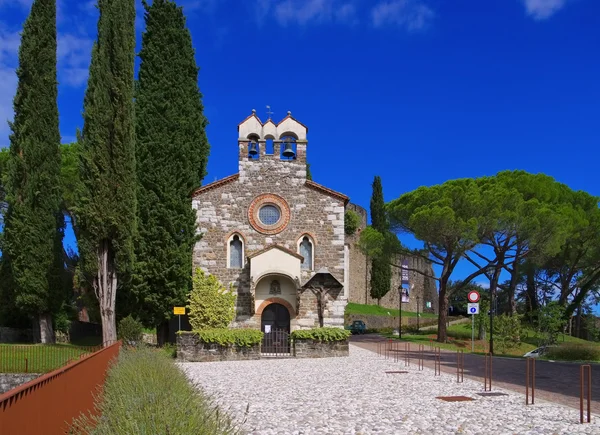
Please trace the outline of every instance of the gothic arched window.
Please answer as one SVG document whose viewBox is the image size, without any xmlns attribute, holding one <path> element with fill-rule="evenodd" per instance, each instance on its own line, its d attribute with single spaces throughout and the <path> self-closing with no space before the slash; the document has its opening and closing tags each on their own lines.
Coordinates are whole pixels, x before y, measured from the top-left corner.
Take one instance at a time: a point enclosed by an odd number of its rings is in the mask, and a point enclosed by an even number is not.
<svg viewBox="0 0 600 435">
<path fill-rule="evenodd" d="M 235 234 L 230 238 L 229 245 L 229 268 L 243 268 L 243 244 L 242 240 L 239 235 Z"/>
<path fill-rule="evenodd" d="M 299 245 L 299 252 L 304 258 L 301 267 L 302 269 L 313 270 L 313 244 L 308 236 L 304 236 L 301 241 Z"/>
</svg>

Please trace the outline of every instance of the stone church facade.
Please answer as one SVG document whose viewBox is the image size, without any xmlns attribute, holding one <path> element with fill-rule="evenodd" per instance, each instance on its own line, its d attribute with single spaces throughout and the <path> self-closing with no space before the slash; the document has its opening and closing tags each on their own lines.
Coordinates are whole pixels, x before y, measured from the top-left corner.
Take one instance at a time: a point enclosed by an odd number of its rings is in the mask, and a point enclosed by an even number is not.
<svg viewBox="0 0 600 435">
<path fill-rule="evenodd" d="M 203 237 L 194 248 L 194 265 L 217 277 L 237 294 L 237 312 L 233 327 L 259 328 L 267 332 L 274 328 L 289 330 L 326 326 L 343 327 L 345 306 L 348 298 L 346 280 L 347 258 L 345 254 L 344 214 L 349 198 L 345 195 L 306 179 L 307 127 L 289 115 L 276 124 L 270 119 L 263 123 L 254 112 L 238 126 L 238 173 L 197 189 L 193 194 L 192 205 L 197 211 L 197 225 Z"/>
<path fill-rule="evenodd" d="M 203 236 L 194 248 L 193 263 L 207 273 L 216 275 L 222 283 L 236 293 L 236 316 L 232 326 L 260 329 L 267 333 L 275 329 L 290 331 L 323 326 L 344 327 L 344 309 L 349 300 L 365 304 L 362 293 L 358 290 L 364 284 L 369 268 L 360 277 L 360 255 L 355 246 L 357 235 L 349 237 L 344 233 L 344 216 L 347 207 L 354 207 L 347 196 L 307 179 L 307 127 L 292 117 L 290 113 L 277 124 L 270 119 L 263 123 L 253 111 L 238 127 L 238 173 L 198 188 L 192 195 L 192 206 L 196 210 L 198 230 Z M 358 272 L 350 272 L 352 261 Z"/>
</svg>

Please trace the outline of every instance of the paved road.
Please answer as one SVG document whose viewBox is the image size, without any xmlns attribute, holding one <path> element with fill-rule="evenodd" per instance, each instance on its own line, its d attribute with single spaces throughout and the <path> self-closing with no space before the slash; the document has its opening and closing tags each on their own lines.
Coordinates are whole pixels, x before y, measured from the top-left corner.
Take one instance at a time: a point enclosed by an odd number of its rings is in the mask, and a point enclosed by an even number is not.
<svg viewBox="0 0 600 435">
<path fill-rule="evenodd" d="M 580 385 L 580 364 L 575 363 L 540 361 L 536 361 L 536 398 L 551 401 L 579 409 Z M 525 377 L 526 364 L 525 359 L 493 357 L 493 385 L 525 394 Z M 483 384 L 485 367 L 483 355 L 464 354 L 465 377 L 478 380 Z M 592 413 L 600 415 L 600 364 L 592 364 Z M 375 333 L 361 336 L 352 336 L 351 343 L 374 352 L 378 352 L 378 343 L 385 339 Z M 450 373 L 456 373 L 456 352 L 441 349 L 441 370 Z M 428 367 L 434 368 L 433 352 L 429 351 L 429 346 L 425 345 L 424 364 Z M 411 344 L 410 358 L 411 365 L 416 365 L 418 358 L 418 344 Z M 404 345 L 400 345 L 401 355 L 399 365 L 404 366 Z"/>
</svg>

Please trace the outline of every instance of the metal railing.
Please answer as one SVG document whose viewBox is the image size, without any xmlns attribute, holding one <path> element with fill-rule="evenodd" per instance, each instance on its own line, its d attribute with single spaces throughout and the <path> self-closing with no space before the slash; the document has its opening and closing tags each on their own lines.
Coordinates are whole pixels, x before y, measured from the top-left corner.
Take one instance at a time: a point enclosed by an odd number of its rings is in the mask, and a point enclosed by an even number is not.
<svg viewBox="0 0 600 435">
<path fill-rule="evenodd" d="M 580 423 L 584 424 L 584 381 L 587 376 L 587 418 L 586 422 L 589 423 L 591 422 L 591 393 L 592 395 L 591 387 L 592 383 L 591 376 L 591 365 L 581 365 L 580 368 Z"/>
<path fill-rule="evenodd" d="M 0 373 L 46 373 L 63 366 L 70 362 L 77 360 L 86 355 L 98 351 L 103 346 L 74 346 L 58 344 L 54 345 L 39 344 L 37 345 L 20 345 L 4 344 L 0 346 Z"/>
<path fill-rule="evenodd" d="M 93 353 L 83 356 L 78 360 L 26 383 L 0 396 L 0 434 L 18 434 L 66 433 L 74 418 L 83 414 L 93 414 L 97 412 L 94 405 L 95 396 L 100 392 L 106 378 L 107 370 L 114 359 L 118 356 L 121 345 L 119 341 Z"/>
<path fill-rule="evenodd" d="M 484 391 L 492 391 L 492 385 L 493 363 L 492 359 L 493 357 L 491 353 L 484 354 L 484 362 L 485 366 L 484 373 Z"/>
<path fill-rule="evenodd" d="M 531 403 L 533 406 L 535 399 L 535 358 L 526 358 L 526 405 L 529 405 L 529 392 L 531 386 Z"/>
<path fill-rule="evenodd" d="M 261 347 L 261 354 L 264 356 L 271 356 L 275 357 L 284 356 L 288 356 L 291 354 L 290 339 L 290 334 L 285 330 L 276 329 L 264 334 L 264 335 Z"/>
<path fill-rule="evenodd" d="M 464 382 L 464 351 L 462 350 L 457 350 L 457 383 L 461 383 Z"/>
</svg>

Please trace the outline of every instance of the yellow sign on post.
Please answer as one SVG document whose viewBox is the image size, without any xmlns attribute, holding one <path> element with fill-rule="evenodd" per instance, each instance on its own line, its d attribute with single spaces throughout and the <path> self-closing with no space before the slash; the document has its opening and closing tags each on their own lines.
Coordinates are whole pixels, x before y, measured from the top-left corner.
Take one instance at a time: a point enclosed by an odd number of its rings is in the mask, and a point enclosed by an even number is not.
<svg viewBox="0 0 600 435">
<path fill-rule="evenodd" d="M 174 307 L 174 314 L 177 315 L 185 315 L 185 307 Z"/>
</svg>

